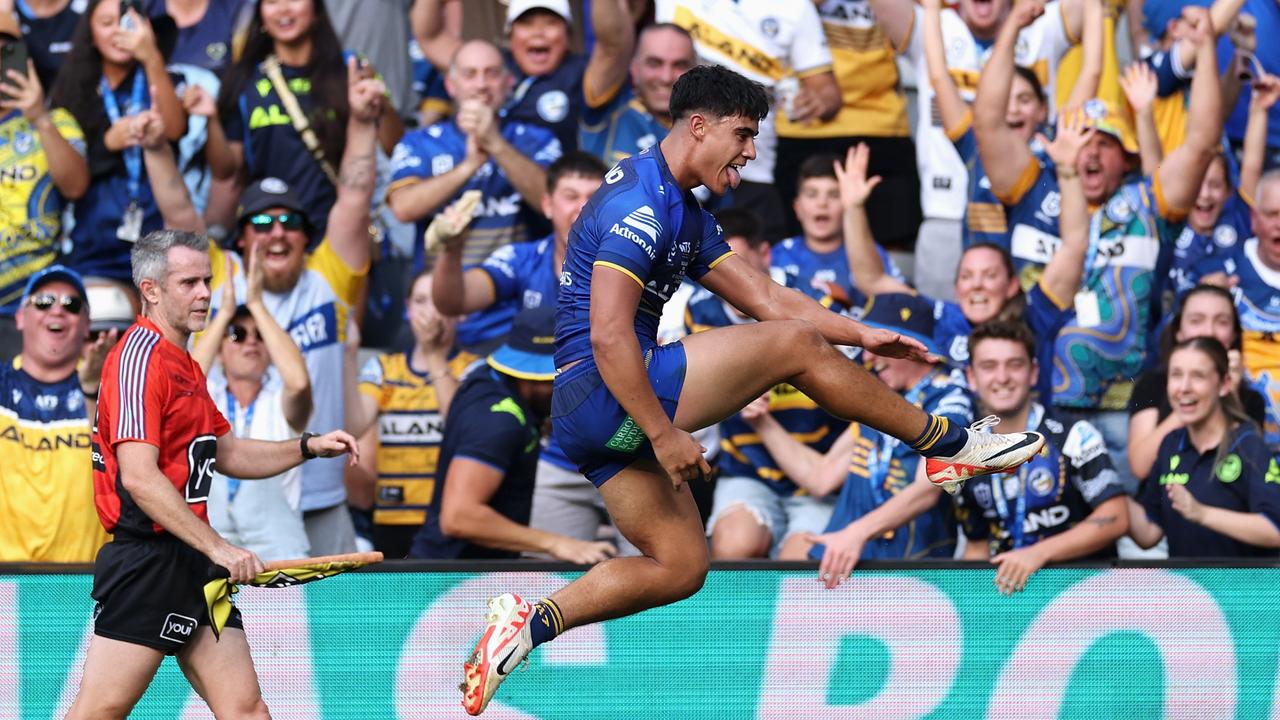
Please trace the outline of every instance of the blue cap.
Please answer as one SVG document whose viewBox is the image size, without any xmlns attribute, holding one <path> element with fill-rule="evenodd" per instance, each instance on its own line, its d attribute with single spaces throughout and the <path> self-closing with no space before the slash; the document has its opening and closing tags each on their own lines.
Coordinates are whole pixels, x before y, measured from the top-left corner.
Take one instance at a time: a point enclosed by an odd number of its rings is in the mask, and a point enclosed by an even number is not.
<svg viewBox="0 0 1280 720">
<path fill-rule="evenodd" d="M 1160 39 L 1165 35 L 1169 22 L 1181 16 L 1183 8 L 1194 5 L 1208 8 L 1211 4 L 1211 0 L 1145 0 L 1143 4 L 1143 27 L 1153 39 Z"/>
<path fill-rule="evenodd" d="M 861 322 L 866 325 L 899 333 L 923 343 L 929 353 L 936 355 L 940 354 L 933 337 L 935 330 L 935 307 L 933 303 L 917 295 L 905 293 L 884 293 L 869 299 Z"/>
<path fill-rule="evenodd" d="M 60 264 L 54 264 L 45 267 L 31 275 L 27 283 L 20 302 L 21 305 L 26 305 L 31 295 L 42 286 L 54 281 L 61 280 L 73 286 L 83 300 L 87 301 L 87 293 L 81 276 L 75 271 Z"/>
<path fill-rule="evenodd" d="M 539 381 L 553 381 L 556 371 L 554 358 L 555 348 L 555 331 L 554 308 L 545 306 L 536 308 L 527 308 L 520 311 L 514 319 L 512 328 L 503 345 L 488 356 L 488 364 L 504 374 L 521 379 Z"/>
</svg>

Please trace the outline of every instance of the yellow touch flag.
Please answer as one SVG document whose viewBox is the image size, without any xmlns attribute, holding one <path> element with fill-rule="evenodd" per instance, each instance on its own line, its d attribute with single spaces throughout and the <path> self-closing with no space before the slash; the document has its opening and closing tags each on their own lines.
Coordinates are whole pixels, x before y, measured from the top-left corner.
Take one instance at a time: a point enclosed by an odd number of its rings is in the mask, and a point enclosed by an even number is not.
<svg viewBox="0 0 1280 720">
<path fill-rule="evenodd" d="M 383 554 L 379 552 L 367 552 L 289 560 L 275 561 L 266 564 L 266 569 L 255 576 L 249 584 L 258 587 L 275 588 L 290 587 L 326 578 L 343 572 L 383 561 Z M 230 598 L 240 589 L 225 576 L 208 581 L 203 588 L 210 623 L 215 635 L 219 637 L 228 620 L 233 606 Z"/>
</svg>

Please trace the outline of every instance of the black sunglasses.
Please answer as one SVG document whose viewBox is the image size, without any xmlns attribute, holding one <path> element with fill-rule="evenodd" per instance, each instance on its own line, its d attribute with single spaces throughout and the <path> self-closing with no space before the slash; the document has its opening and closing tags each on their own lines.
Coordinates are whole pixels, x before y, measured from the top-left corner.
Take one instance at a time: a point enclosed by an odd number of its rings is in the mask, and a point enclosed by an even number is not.
<svg viewBox="0 0 1280 720">
<path fill-rule="evenodd" d="M 77 295 L 57 295 L 50 293 L 43 293 L 29 298 L 28 304 L 44 313 L 49 310 L 57 303 L 70 314 L 79 315 L 85 306 L 85 300 Z"/>
<path fill-rule="evenodd" d="M 249 222 L 255 231 L 262 234 L 270 233 L 273 223 L 278 222 L 283 229 L 290 230 L 302 229 L 305 220 L 300 213 L 283 213 L 275 216 L 263 213 L 250 216 Z"/>
<path fill-rule="evenodd" d="M 251 335 L 257 343 L 262 343 L 262 335 L 256 330 L 251 332 L 245 327 L 240 325 L 233 324 L 228 327 L 226 337 L 236 344 L 243 344 Z"/>
</svg>

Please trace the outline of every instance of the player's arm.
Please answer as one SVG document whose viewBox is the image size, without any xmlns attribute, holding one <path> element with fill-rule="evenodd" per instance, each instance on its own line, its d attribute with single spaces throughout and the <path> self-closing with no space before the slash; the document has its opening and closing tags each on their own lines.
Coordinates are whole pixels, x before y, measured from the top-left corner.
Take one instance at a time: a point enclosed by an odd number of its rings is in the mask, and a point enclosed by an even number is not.
<svg viewBox="0 0 1280 720">
<path fill-rule="evenodd" d="M 833 588 L 849 576 L 856 564 L 866 543 L 871 539 L 898 528 L 931 509 L 936 505 L 943 492 L 926 477 L 924 461 L 917 464 L 914 482 L 872 511 L 854 521 L 841 530 L 808 537 L 812 543 L 826 545 L 820 565 L 820 577 L 828 588 Z"/>
<path fill-rule="evenodd" d="M 504 478 L 503 471 L 484 462 L 467 457 L 455 456 L 448 466 L 440 511 L 440 529 L 446 536 L 501 550 L 547 554 L 559 560 L 583 564 L 592 564 L 607 559 L 617 552 L 610 543 L 584 541 L 516 523 L 492 508 L 488 503 L 498 491 Z"/>
<path fill-rule="evenodd" d="M 835 168 L 843 211 L 844 247 L 850 270 L 850 277 L 855 287 L 869 297 L 885 293 L 914 292 L 910 287 L 894 278 L 886 272 L 883 261 L 876 247 L 865 208 L 865 204 L 873 190 L 882 181 L 879 176 L 866 177 L 870 149 L 864 144 L 860 143 L 849 149 L 843 167 L 838 162 Z"/>
<path fill-rule="evenodd" d="M 628 0 L 595 0 L 590 5 L 591 19 L 595 40 L 582 80 L 584 99 L 588 108 L 599 108 L 613 99 L 627 78 L 629 64 L 636 46 L 636 33 L 633 24 L 632 3 Z"/>
<path fill-rule="evenodd" d="M 1005 118 L 1014 72 L 1014 55 L 1019 33 L 1044 12 L 1044 3 L 1040 0 L 1027 0 L 1015 4 L 999 31 L 988 62 L 981 73 L 972 109 L 974 131 L 981 159 L 991 184 L 992 192 L 1007 204 L 1015 204 L 1030 182 L 1025 178 L 1038 171 L 1038 164 L 1029 147 L 1007 123 Z"/>
<path fill-rule="evenodd" d="M 1162 215 L 1181 214 L 1191 207 L 1199 193 L 1201 181 L 1208 166 L 1219 147 L 1223 126 L 1215 41 L 1208 9 L 1191 6 L 1183 10 L 1192 28 L 1186 42 L 1196 47 L 1198 69 L 1192 80 L 1188 113 L 1199 120 L 1188 124 L 1184 143 L 1166 157 L 1156 176 L 1160 192 L 1156 195 L 1162 205 L 1159 209 Z"/>
<path fill-rule="evenodd" d="M 156 446 L 142 442 L 125 442 L 115 446 L 121 484 L 147 516 L 170 533 L 210 559 L 214 563 L 230 570 L 232 582 L 246 582 L 263 569 L 262 561 L 247 550 L 231 545 L 192 512 L 186 501 L 159 468 L 159 450 Z"/>
<path fill-rule="evenodd" d="M 413 34 L 422 51 L 424 57 L 441 72 L 448 72 L 454 54 L 461 45 L 462 3 L 458 0 L 415 0 L 410 11 L 410 18 Z"/>
<path fill-rule="evenodd" d="M 596 261 L 592 273 L 589 320 L 592 352 L 602 378 L 611 393 L 649 440 L 659 462 L 675 484 L 708 476 L 711 469 L 702 455 L 703 449 L 691 434 L 675 427 L 664 411 L 649 381 L 640 346 L 633 325 L 644 287 L 636 276 L 621 267 Z"/>
<path fill-rule="evenodd" d="M 769 413 L 751 414 L 752 407 L 748 406 L 742 413 L 744 419 L 757 433 L 766 449 L 785 475 L 813 497 L 824 497 L 839 491 L 847 476 L 850 459 L 855 445 L 855 438 L 851 432 L 842 432 L 826 453 L 821 453 L 796 439 Z"/>
<path fill-rule="evenodd" d="M 326 233 L 333 250 L 348 268 L 362 270 L 369 265 L 372 243 L 369 234 L 370 209 L 377 178 L 377 155 L 378 129 L 383 103 L 387 102 L 385 85 L 379 80 L 361 79 L 356 67 L 356 58 L 350 58 L 347 65 L 348 95 L 350 113 L 346 131 L 346 144 L 339 169 L 336 199 L 328 218 Z"/>
<path fill-rule="evenodd" d="M 215 466 L 219 472 L 230 477 L 247 480 L 261 479 L 275 476 L 299 465 L 309 458 L 303 456 L 301 437 L 279 441 L 269 441 L 239 438 L 228 432 L 217 439 Z M 358 448 L 354 437 L 344 431 L 338 430 L 322 435 L 306 435 L 306 446 L 311 456 L 328 458 L 350 453 L 352 465 L 358 460 Z"/>
</svg>

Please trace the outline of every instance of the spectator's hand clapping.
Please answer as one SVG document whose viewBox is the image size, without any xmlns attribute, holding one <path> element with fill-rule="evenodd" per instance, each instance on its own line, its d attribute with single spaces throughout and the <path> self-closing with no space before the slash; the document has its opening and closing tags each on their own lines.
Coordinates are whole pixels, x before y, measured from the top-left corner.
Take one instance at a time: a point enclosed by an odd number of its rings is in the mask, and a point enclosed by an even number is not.
<svg viewBox="0 0 1280 720">
<path fill-rule="evenodd" d="M 867 177 L 870 149 L 865 143 L 860 143 L 848 149 L 845 164 L 836 163 L 834 168 L 839 188 L 841 204 L 846 209 L 864 206 L 871 193 L 881 181 L 881 176 Z"/>
<path fill-rule="evenodd" d="M 1146 62 L 1140 61 L 1129 65 L 1118 80 L 1129 104 L 1136 115 L 1150 108 L 1156 98 L 1158 89 L 1158 81 L 1154 73 Z"/>
<path fill-rule="evenodd" d="M 476 142 L 477 149 L 486 154 L 492 153 L 501 139 L 494 109 L 481 101 L 474 99 L 461 101 L 457 114 L 456 122 L 460 129 Z"/>
<path fill-rule="evenodd" d="M 9 70 L 6 77 L 0 80 L 0 91 L 7 99 L 0 100 L 0 109 L 7 111 L 19 109 L 30 124 L 34 125 L 48 114 L 45 106 L 43 89 L 35 70 L 33 61 L 28 60 L 26 75 L 14 70 Z"/>
<path fill-rule="evenodd" d="M 1190 522 L 1198 524 L 1202 522 L 1206 506 L 1197 500 L 1184 485 L 1176 484 L 1171 484 L 1166 487 L 1166 492 L 1172 504 L 1173 509 Z"/>
<path fill-rule="evenodd" d="M 265 240 L 260 239 L 252 242 L 246 257 L 246 293 L 245 304 L 251 307 L 261 303 L 265 276 L 264 263 L 267 244 Z"/>
<path fill-rule="evenodd" d="M 372 123 L 377 121 L 382 114 L 386 88 L 383 82 L 375 79 L 362 77 L 360 69 L 355 58 L 349 58 L 348 63 L 348 100 L 350 108 L 351 117 L 359 122 Z"/>
<path fill-rule="evenodd" d="M 189 115 L 210 118 L 216 116 L 217 112 L 216 98 L 201 86 L 195 83 L 189 83 L 182 97 L 183 108 Z"/>
<path fill-rule="evenodd" d="M 154 33 L 150 21 L 131 9 L 126 16 L 132 20 L 128 27 L 123 23 L 113 31 L 111 39 L 113 46 L 128 53 L 137 61 L 144 64 L 158 57 L 159 52 Z"/>
<path fill-rule="evenodd" d="M 1011 23 L 1020 30 L 1028 27 L 1045 12 L 1045 0 L 1020 0 L 1015 3 L 1010 11 L 1007 22 Z"/>
<path fill-rule="evenodd" d="M 554 540 L 549 553 L 556 559 L 561 561 L 585 565 L 595 564 L 616 556 L 617 550 L 613 544 L 608 542 L 584 541 L 565 536 L 561 536 Z"/>
<path fill-rule="evenodd" d="M 453 346 L 455 337 L 456 319 L 442 315 L 432 304 L 427 304 L 424 309 L 410 311 L 409 320 L 415 336 L 419 339 L 420 346 L 426 356 L 446 357 Z"/>
<path fill-rule="evenodd" d="M 310 452 L 318 457 L 325 458 L 336 457 L 343 454 L 350 454 L 349 466 L 355 466 L 359 461 L 359 449 L 356 439 L 344 431 L 336 430 L 322 435 L 313 436 L 308 439 L 307 446 Z"/>
<path fill-rule="evenodd" d="M 1045 149 L 1055 166 L 1074 168 L 1080 152 L 1096 133 L 1097 129 L 1087 126 L 1081 112 L 1060 112 L 1057 123 L 1057 132 L 1053 141 L 1049 141 L 1043 134 L 1037 133 L 1037 139 Z"/>
<path fill-rule="evenodd" d="M 1045 561 L 1034 545 L 998 554 L 991 558 L 990 562 L 998 567 L 994 581 L 1002 595 L 1009 596 L 1024 589 L 1029 577 L 1044 566 Z"/>
<path fill-rule="evenodd" d="M 1268 73 L 1252 81 L 1252 88 L 1251 107 L 1263 110 L 1269 110 L 1280 98 L 1280 77 Z"/>
</svg>

